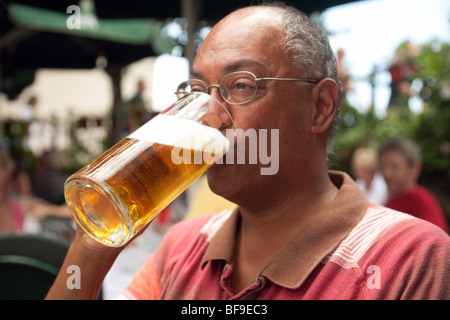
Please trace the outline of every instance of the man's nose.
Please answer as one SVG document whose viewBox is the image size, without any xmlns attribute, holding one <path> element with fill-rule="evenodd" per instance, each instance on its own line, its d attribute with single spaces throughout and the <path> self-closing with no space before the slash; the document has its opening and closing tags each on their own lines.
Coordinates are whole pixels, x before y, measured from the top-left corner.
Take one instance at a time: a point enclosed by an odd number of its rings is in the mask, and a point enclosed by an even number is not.
<svg viewBox="0 0 450 320">
<path fill-rule="evenodd" d="M 213 85 L 208 86 L 208 92 L 211 96 L 219 101 L 223 101 L 225 102 L 221 94 L 221 92 L 222 88 L 218 85 L 213 84 Z M 218 90 L 211 90 L 215 88 Z"/>
<path fill-rule="evenodd" d="M 212 86 L 218 89 L 216 90 L 211 90 L 210 93 L 211 99 L 208 104 L 208 112 L 203 119 L 209 126 L 214 127 L 219 130 L 229 129 L 234 129 L 234 122 L 232 116 L 230 112 L 227 108 L 227 105 L 221 96 L 219 92 L 220 88 L 217 84 Z"/>
</svg>

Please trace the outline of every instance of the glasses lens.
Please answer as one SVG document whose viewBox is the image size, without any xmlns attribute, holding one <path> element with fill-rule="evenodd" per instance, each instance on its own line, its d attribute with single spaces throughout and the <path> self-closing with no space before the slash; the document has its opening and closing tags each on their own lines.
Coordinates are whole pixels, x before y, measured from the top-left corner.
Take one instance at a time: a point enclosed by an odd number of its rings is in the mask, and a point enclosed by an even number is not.
<svg viewBox="0 0 450 320">
<path fill-rule="evenodd" d="M 255 97 L 257 90 L 257 85 L 255 76 L 253 74 L 245 72 L 235 72 L 227 75 L 223 78 L 221 83 L 222 91 L 222 95 L 225 100 L 230 103 L 240 104 L 245 103 L 251 101 Z"/>
<path fill-rule="evenodd" d="M 189 80 L 184 82 L 183 82 L 178 86 L 176 91 L 175 94 L 176 94 L 178 99 L 179 99 L 191 92 L 195 91 L 199 92 L 203 92 L 207 93 L 208 90 L 207 87 L 202 81 L 198 80 Z"/>
</svg>

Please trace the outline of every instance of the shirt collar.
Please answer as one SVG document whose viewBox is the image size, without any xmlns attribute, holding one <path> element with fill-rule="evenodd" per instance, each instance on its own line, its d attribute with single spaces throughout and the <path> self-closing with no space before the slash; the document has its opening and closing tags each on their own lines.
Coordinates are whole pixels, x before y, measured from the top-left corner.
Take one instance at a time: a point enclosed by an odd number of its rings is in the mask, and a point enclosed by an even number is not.
<svg viewBox="0 0 450 320">
<path fill-rule="evenodd" d="M 329 171 L 329 177 L 339 190 L 336 198 L 325 208 L 317 213 L 309 222 L 281 252 L 261 271 L 260 275 L 281 286 L 292 289 L 298 288 L 325 256 L 338 246 L 341 241 L 345 238 L 363 217 L 367 209 L 369 202 L 360 189 L 346 173 L 334 171 Z M 202 269 L 209 260 L 224 260 L 231 264 L 235 245 L 237 225 L 240 218 L 239 208 L 236 208 L 231 215 L 213 237 L 204 255 L 202 265 Z"/>
<path fill-rule="evenodd" d="M 236 207 L 233 211 L 230 216 L 213 236 L 201 262 L 201 268 L 203 268 L 206 263 L 211 260 L 224 260 L 231 264 L 234 250 L 237 228 L 240 218 L 239 207 Z"/>
</svg>

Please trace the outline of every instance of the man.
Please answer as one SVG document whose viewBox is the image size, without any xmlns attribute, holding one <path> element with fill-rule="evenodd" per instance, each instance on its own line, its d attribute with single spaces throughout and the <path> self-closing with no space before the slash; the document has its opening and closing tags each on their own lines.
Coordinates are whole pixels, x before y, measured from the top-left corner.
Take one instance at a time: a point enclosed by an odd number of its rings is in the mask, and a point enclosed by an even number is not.
<svg viewBox="0 0 450 320">
<path fill-rule="evenodd" d="M 372 206 L 347 174 L 327 171 L 327 148 L 334 134 L 339 101 L 339 91 L 335 59 L 326 37 L 307 17 L 293 9 L 273 6 L 256 6 L 235 11 L 217 24 L 201 45 L 190 75 L 195 83 L 204 82 L 205 86 L 196 86 L 195 90 L 208 90 L 213 96 L 227 104 L 236 128 L 279 130 L 279 171 L 273 175 L 260 175 L 262 164 L 239 164 L 235 162 L 215 165 L 206 173 L 212 191 L 237 204 L 237 209 L 180 223 L 171 229 L 158 250 L 151 257 L 120 297 L 134 299 L 332 299 L 449 298 L 450 238 L 433 225 L 381 207 Z M 94 298 L 100 288 L 102 280 L 120 250 L 100 246 L 79 231 L 48 298 Z M 82 272 L 81 290 L 67 290 L 65 269 L 71 265 L 78 265 Z M 264 80 L 253 80 L 249 72 Z M 230 84 L 230 75 L 235 81 Z"/>
<path fill-rule="evenodd" d="M 409 139 L 398 137 L 387 140 L 379 150 L 381 167 L 382 173 L 387 183 L 389 196 L 385 207 L 407 213 L 435 224 L 447 232 L 449 231 L 447 222 L 444 214 L 438 202 L 432 194 L 425 188 L 419 185 L 418 182 L 422 167 L 422 160 L 420 148 L 415 142 Z"/>
</svg>

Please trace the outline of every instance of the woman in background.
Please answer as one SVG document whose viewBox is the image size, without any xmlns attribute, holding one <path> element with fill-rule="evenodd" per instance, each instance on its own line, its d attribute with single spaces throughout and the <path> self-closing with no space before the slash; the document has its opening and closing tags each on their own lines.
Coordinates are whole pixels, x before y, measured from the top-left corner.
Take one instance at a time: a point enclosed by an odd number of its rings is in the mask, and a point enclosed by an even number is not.
<svg viewBox="0 0 450 320">
<path fill-rule="evenodd" d="M 13 176 L 15 165 L 14 161 L 7 150 L 0 149 L 0 232 L 22 232 L 23 230 L 24 219 L 25 215 L 21 207 L 11 196 L 11 188 L 13 184 Z"/>
</svg>

